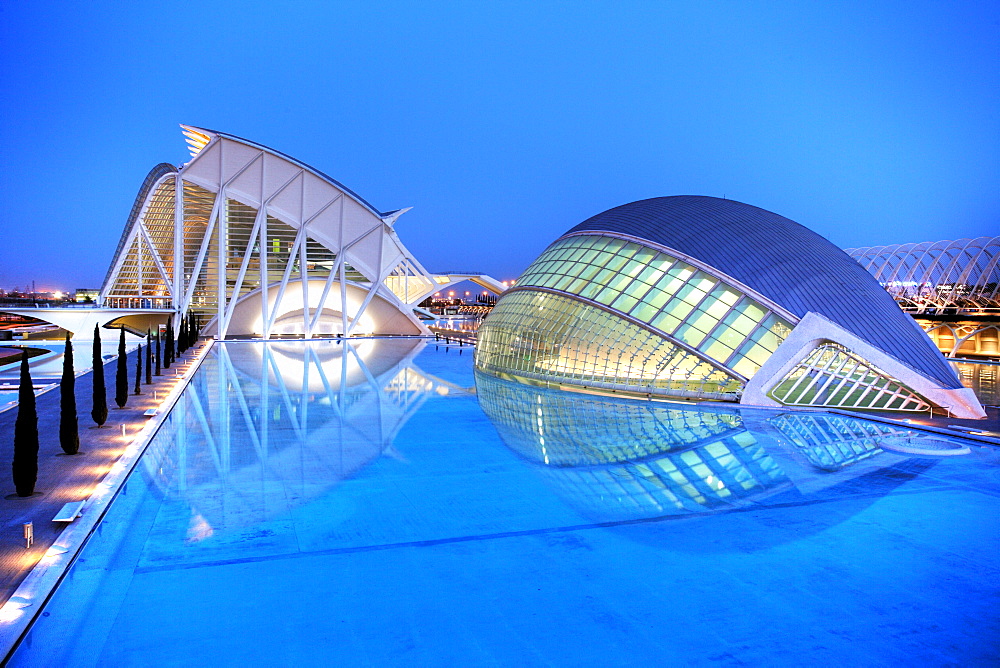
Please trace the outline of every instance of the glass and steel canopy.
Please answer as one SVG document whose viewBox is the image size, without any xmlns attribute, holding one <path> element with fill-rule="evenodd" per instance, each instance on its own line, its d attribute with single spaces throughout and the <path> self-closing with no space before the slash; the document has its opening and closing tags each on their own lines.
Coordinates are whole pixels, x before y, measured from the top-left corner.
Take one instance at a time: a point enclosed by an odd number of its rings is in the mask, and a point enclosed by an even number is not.
<svg viewBox="0 0 1000 668">
<path fill-rule="evenodd" d="M 565 237 L 552 244 L 521 276 L 515 289 L 499 303 L 481 329 L 477 363 L 482 370 L 528 379 L 643 394 L 736 400 L 744 383 L 788 335 L 793 323 L 723 278 L 659 250 L 613 236 L 580 234 Z"/>
</svg>

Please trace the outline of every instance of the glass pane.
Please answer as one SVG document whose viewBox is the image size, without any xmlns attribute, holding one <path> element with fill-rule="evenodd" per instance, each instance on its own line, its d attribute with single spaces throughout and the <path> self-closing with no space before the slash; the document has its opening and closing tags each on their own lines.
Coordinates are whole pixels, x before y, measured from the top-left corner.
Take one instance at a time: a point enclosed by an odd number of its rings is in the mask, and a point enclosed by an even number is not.
<svg viewBox="0 0 1000 668">
<path fill-rule="evenodd" d="M 566 290 L 571 284 L 578 280 L 572 275 L 567 275 L 560 278 L 552 287 L 556 289 L 562 290 Z"/>
<path fill-rule="evenodd" d="M 638 280 L 653 286 L 662 276 L 664 272 L 663 270 L 652 266 L 647 266 L 641 270 L 637 276 Z"/>
<path fill-rule="evenodd" d="M 709 338 L 700 347 L 706 354 L 716 360 L 724 362 L 734 352 L 732 348 L 717 340 Z"/>
<path fill-rule="evenodd" d="M 706 333 L 697 329 L 688 323 L 683 325 L 677 330 L 676 335 L 677 338 L 693 346 L 697 346 L 707 336 Z"/>
<path fill-rule="evenodd" d="M 619 296 L 620 292 L 609 287 L 603 289 L 596 295 L 595 300 L 605 305 L 609 305 Z"/>
<path fill-rule="evenodd" d="M 638 303 L 638 299 L 626 293 L 617 298 L 611 305 L 614 308 L 627 313 L 634 305 Z"/>
<path fill-rule="evenodd" d="M 640 302 L 634 309 L 631 314 L 631 315 L 637 319 L 648 323 L 652 317 L 658 312 L 659 307 L 644 302 Z"/>
<path fill-rule="evenodd" d="M 643 301 L 652 305 L 656 310 L 660 310 L 669 300 L 671 296 L 670 293 L 666 292 L 654 287 L 654 288 L 649 291 L 645 297 L 643 297 Z"/>
<path fill-rule="evenodd" d="M 747 299 L 744 303 L 740 305 L 740 308 L 745 315 L 755 321 L 759 321 L 764 318 L 766 311 L 762 306 L 753 300 Z"/>
<path fill-rule="evenodd" d="M 717 298 L 713 290 L 713 294 L 708 297 L 705 302 L 702 303 L 699 308 L 711 314 L 716 321 L 721 320 L 729 310 L 731 305 L 727 304 L 720 299 Z"/>
<path fill-rule="evenodd" d="M 662 312 L 651 321 L 652 326 L 659 328 L 665 332 L 670 333 L 680 324 L 681 318 L 666 312 Z"/>
</svg>

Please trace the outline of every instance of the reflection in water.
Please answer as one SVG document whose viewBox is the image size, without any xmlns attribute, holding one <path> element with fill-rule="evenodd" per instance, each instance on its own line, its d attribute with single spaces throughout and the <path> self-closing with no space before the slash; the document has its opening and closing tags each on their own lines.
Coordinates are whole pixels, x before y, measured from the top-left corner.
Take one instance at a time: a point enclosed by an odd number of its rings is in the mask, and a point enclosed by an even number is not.
<svg viewBox="0 0 1000 668">
<path fill-rule="evenodd" d="M 769 423 L 781 433 L 812 466 L 825 471 L 836 471 L 881 452 L 879 442 L 889 435 L 900 434 L 916 437 L 913 433 L 883 424 L 836 415 L 804 413 L 800 414 L 784 414 L 770 419 Z"/>
<path fill-rule="evenodd" d="M 375 339 L 358 341 L 279 341 L 267 343 L 227 343 L 215 345 L 141 460 L 148 475 L 169 500 L 182 502 L 176 511 L 191 515 L 186 538 L 193 543 L 224 530 L 252 526 L 321 494 L 386 453 L 391 454 L 394 435 L 432 392 L 447 394 L 461 389 L 425 375 L 413 365 L 413 358 L 426 344 L 420 339 Z"/>
<path fill-rule="evenodd" d="M 798 496 L 844 483 L 847 479 L 901 463 L 904 458 L 879 448 L 880 440 L 900 436 L 920 440 L 921 434 L 892 426 L 841 416 L 816 413 L 777 414 L 765 411 L 614 399 L 529 386 L 476 373 L 478 400 L 508 447 L 535 464 L 538 471 L 578 510 L 595 521 L 614 521 L 711 511 L 748 505 L 778 494 Z"/>
<path fill-rule="evenodd" d="M 972 388 L 980 402 L 989 406 L 1000 406 L 1000 364 L 985 362 L 952 362 L 954 367 L 958 373 L 964 386 Z"/>
</svg>

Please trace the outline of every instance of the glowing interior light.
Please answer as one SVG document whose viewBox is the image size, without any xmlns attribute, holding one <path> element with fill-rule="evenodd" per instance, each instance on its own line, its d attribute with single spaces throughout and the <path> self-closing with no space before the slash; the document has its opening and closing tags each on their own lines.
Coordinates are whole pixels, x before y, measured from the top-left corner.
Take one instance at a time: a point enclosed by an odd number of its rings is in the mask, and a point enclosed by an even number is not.
<svg viewBox="0 0 1000 668">
<path fill-rule="evenodd" d="M 188 126 L 181 125 L 183 133 L 189 146 L 190 154 L 194 157 L 211 141 L 211 137 Z"/>
</svg>

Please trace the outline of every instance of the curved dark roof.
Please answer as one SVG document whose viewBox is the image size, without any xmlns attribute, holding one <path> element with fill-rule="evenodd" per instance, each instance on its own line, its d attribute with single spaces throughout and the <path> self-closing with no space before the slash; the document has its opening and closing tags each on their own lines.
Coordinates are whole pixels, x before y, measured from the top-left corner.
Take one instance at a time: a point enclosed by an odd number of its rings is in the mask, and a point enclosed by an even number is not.
<svg viewBox="0 0 1000 668">
<path fill-rule="evenodd" d="M 809 311 L 817 312 L 914 369 L 950 388 L 962 387 L 958 377 L 936 347 L 910 316 L 906 315 L 872 275 L 835 245 L 798 223 L 771 212 L 736 201 L 704 196 L 673 196 L 642 200 L 610 209 L 572 228 L 567 234 L 589 231 L 618 233 L 646 239 L 692 256 L 749 286 L 801 318 Z"/>
</svg>

